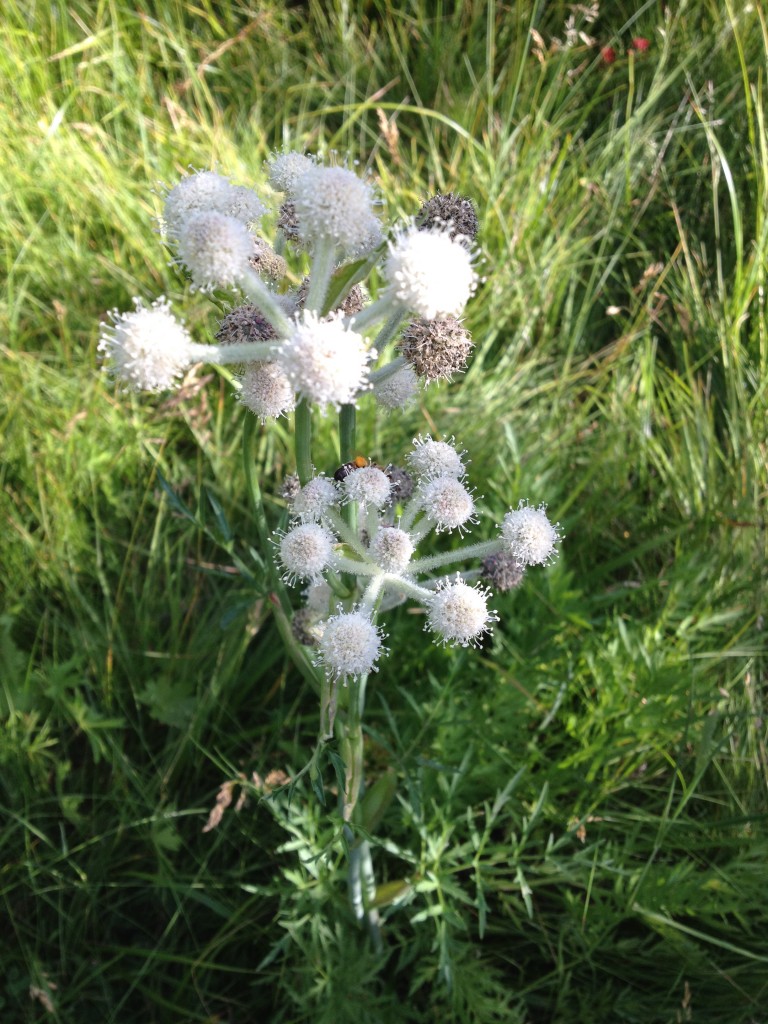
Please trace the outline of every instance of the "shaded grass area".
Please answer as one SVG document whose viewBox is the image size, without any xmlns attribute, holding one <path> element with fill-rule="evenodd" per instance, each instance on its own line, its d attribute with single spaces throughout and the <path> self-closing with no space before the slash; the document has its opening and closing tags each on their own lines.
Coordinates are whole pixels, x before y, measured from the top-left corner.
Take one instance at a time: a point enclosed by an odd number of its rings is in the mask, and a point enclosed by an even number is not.
<svg viewBox="0 0 768 1024">
<path fill-rule="evenodd" d="M 6 5 L 4 68 L 13 96 L 2 112 L 7 180 L 1 219 L 7 272 L 3 301 L 2 628 L 2 901 L 14 935 L 3 939 L 3 1008 L 14 1020 L 367 1021 L 764 1021 L 768 992 L 763 867 L 766 859 L 765 608 L 766 410 L 764 28 L 760 15 L 713 2 L 683 5 L 666 20 L 661 4 L 607 4 L 596 25 L 577 24 L 620 55 L 609 67 L 584 42 L 554 50 L 571 9 L 559 3 L 464 4 L 454 13 L 425 5 L 158 5 Z M 480 652 L 442 651 L 423 643 L 420 618 L 402 611 L 388 620 L 392 655 L 371 687 L 367 723 L 369 779 L 394 772 L 399 788 L 373 836 L 386 927 L 383 957 L 370 951 L 347 911 L 332 764 L 325 764 L 326 807 L 304 780 L 261 801 L 250 774 L 301 770 L 316 740 L 317 703 L 282 655 L 240 469 L 242 421 L 223 376 L 191 381 L 182 401 L 119 397 L 95 374 L 98 322 L 108 308 L 164 292 L 181 303 L 198 341 L 210 336 L 212 309 L 168 266 L 152 223 L 161 202 L 148 188 L 194 164 L 262 184 L 264 156 L 282 142 L 353 153 L 376 173 L 389 219 L 410 216 L 435 188 L 471 194 L 481 212 L 485 282 L 467 314 L 477 347 L 467 375 L 431 392 L 403 419 L 360 410 L 359 441 L 377 461 L 398 461 L 419 429 L 455 434 L 469 451 L 488 530 L 521 497 L 547 501 L 567 532 L 562 561 L 519 591 L 495 599 L 502 621 L 492 646 Z M 289 431 L 281 424 L 260 434 L 256 456 L 266 482 L 291 470 Z M 250 798 L 210 833 L 201 831 L 220 786 L 229 779 Z M 333 470 L 334 424 L 320 425 L 321 469 Z M 627 51 L 634 34 L 652 40 L 647 54 Z M 283 502 L 268 494 L 268 512 L 277 526 Z"/>
</svg>

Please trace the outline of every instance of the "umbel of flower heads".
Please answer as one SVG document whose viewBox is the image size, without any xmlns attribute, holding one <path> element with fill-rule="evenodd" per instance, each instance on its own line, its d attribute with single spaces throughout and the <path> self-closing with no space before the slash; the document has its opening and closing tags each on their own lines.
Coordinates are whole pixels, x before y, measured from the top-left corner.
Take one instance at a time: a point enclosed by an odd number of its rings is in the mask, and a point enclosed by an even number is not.
<svg viewBox="0 0 768 1024">
<path fill-rule="evenodd" d="M 260 234 L 269 199 L 210 170 L 190 173 L 165 193 L 162 227 L 175 266 L 187 275 L 194 290 L 226 292 L 240 299 L 220 323 L 214 339 L 194 342 L 183 321 L 163 296 L 148 303 L 137 298 L 130 312 L 111 311 L 98 346 L 107 368 L 122 386 L 141 391 L 160 392 L 176 386 L 190 366 L 199 362 L 237 365 L 236 395 L 262 422 L 292 412 L 299 400 L 324 410 L 355 404 L 367 392 L 387 410 L 404 408 L 417 395 L 419 386 L 462 372 L 472 351 L 471 337 L 459 319 L 477 284 L 472 243 L 478 222 L 470 201 L 457 196 L 438 196 L 423 205 L 412 224 L 397 227 L 386 241 L 372 183 L 346 166 L 326 165 L 300 152 L 278 153 L 268 165 L 271 188 L 283 195 L 274 247 Z M 345 261 L 368 259 L 368 273 L 378 264 L 384 282 L 376 299 L 366 304 L 360 285 L 335 295 L 333 311 L 326 308 L 333 275 Z M 288 287 L 290 253 L 298 264 L 309 262 L 309 274 L 298 292 Z"/>
<path fill-rule="evenodd" d="M 278 561 L 288 584 L 307 584 L 307 605 L 296 614 L 295 633 L 300 642 L 316 646 L 318 660 L 332 681 L 345 681 L 375 672 L 385 647 L 376 615 L 405 600 L 413 600 L 426 610 L 426 628 L 438 644 L 478 645 L 498 618 L 489 607 L 490 590 L 477 576 L 503 590 L 518 585 L 527 567 L 547 564 L 555 558 L 560 537 L 559 525 L 550 523 L 544 506 L 533 507 L 523 502 L 505 515 L 496 538 L 431 555 L 420 555 L 418 550 L 432 532 L 463 532 L 477 519 L 475 498 L 467 485 L 464 455 L 452 442 L 418 436 L 407 458 L 409 487 L 404 488 L 402 477 L 372 465 L 349 470 L 341 481 L 315 475 L 291 499 L 292 525 L 275 537 Z M 342 606 L 335 596 L 343 577 L 355 580 L 354 592 Z M 360 512 L 354 529 L 343 515 L 343 507 L 352 502 Z M 480 560 L 483 568 L 443 571 L 450 566 Z"/>
</svg>

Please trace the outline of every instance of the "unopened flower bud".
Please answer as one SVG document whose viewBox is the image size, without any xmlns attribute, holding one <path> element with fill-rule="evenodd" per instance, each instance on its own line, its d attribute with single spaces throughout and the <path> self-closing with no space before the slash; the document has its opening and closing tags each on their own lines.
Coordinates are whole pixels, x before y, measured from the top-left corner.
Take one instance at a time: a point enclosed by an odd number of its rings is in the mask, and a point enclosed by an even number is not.
<svg viewBox="0 0 768 1024">
<path fill-rule="evenodd" d="M 221 320 L 219 329 L 215 337 L 223 345 L 268 341 L 275 339 L 277 336 L 273 326 L 263 315 L 257 307 L 251 304 L 244 304 L 234 309 Z"/>
<path fill-rule="evenodd" d="M 360 284 L 355 284 L 350 290 L 340 304 L 331 312 L 348 317 L 352 317 L 363 309 L 365 302 L 365 294 Z M 310 285 L 310 279 L 305 276 L 296 294 L 296 308 L 300 310 L 304 308 Z"/>
<path fill-rule="evenodd" d="M 442 379 L 451 380 L 454 374 L 463 372 L 465 368 L 473 346 L 471 335 L 455 317 L 443 319 L 426 320 L 422 319 L 411 322 L 403 333 L 399 345 L 400 350 L 417 374 L 429 382 Z"/>
<path fill-rule="evenodd" d="M 414 480 L 410 474 L 402 468 L 397 466 L 390 466 L 385 469 L 391 485 L 390 499 L 393 504 L 407 501 L 413 495 L 415 488 Z"/>
<path fill-rule="evenodd" d="M 472 201 L 455 193 L 437 194 L 424 203 L 416 217 L 416 223 L 422 231 L 437 228 L 447 230 L 451 238 L 461 236 L 460 241 L 473 242 L 477 235 L 479 226 L 476 210 Z"/>
<path fill-rule="evenodd" d="M 287 200 L 279 207 L 277 226 L 283 233 L 288 241 L 299 244 L 301 240 L 300 235 L 298 218 L 294 204 L 291 200 Z"/>
<path fill-rule="evenodd" d="M 290 474 L 284 478 L 280 491 L 280 495 L 290 506 L 301 490 L 301 485 L 298 475 L 294 474 Z"/>
<path fill-rule="evenodd" d="M 257 237 L 254 241 L 254 251 L 249 260 L 249 264 L 261 275 L 275 282 L 281 281 L 287 273 L 287 264 L 284 258 L 277 253 L 264 239 Z"/>
<path fill-rule="evenodd" d="M 501 592 L 506 592 L 519 586 L 524 576 L 524 569 L 512 553 L 502 551 L 487 557 L 482 563 L 482 577 L 496 589 Z"/>
</svg>

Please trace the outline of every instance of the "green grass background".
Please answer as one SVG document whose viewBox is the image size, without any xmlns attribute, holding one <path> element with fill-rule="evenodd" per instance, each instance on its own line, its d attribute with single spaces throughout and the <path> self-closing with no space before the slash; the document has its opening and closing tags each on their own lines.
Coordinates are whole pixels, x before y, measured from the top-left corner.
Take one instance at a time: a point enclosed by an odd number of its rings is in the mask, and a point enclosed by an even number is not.
<svg viewBox="0 0 768 1024">
<path fill-rule="evenodd" d="M 761 2 L 605 2 L 591 32 L 600 45 L 555 49 L 572 8 L 561 2 L 253 3 L 6 0 L 2 18 L 2 390 L 0 694 L 1 1006 L 5 1021 L 118 1022 L 623 1022 L 768 1022 L 768 959 L 765 628 L 768 135 L 765 122 L 766 16 Z M 484 651 L 441 650 L 427 643 L 420 618 L 403 611 L 388 616 L 390 656 L 371 685 L 366 721 L 368 778 L 393 771 L 399 792 L 374 834 L 374 862 L 386 896 L 383 955 L 370 950 L 347 910 L 338 818 L 305 784 L 227 814 L 214 832 L 201 831 L 223 781 L 305 766 L 317 735 L 317 700 L 280 651 L 239 459 L 243 420 L 226 378 L 213 373 L 181 399 L 118 396 L 97 369 L 97 332 L 106 310 L 165 293 L 183 308 L 198 341 L 209 339 L 216 312 L 170 268 L 155 229 L 158 180 L 173 181 L 189 166 L 214 167 L 261 188 L 266 155 L 283 144 L 351 155 L 373 171 L 389 222 L 411 216 L 435 189 L 471 195 L 479 210 L 485 279 L 466 316 L 477 345 L 466 376 L 429 392 L 409 414 L 381 419 L 366 405 L 359 416 L 360 449 L 378 461 L 398 461 L 419 430 L 454 434 L 471 453 L 470 480 L 484 496 L 482 534 L 522 497 L 546 502 L 567 533 L 559 563 L 494 601 L 503 621 Z M 291 464 L 290 433 L 282 423 L 259 432 L 258 456 L 273 523 L 283 514 L 276 488 Z M 321 426 L 315 461 L 333 470 L 334 424 Z M 634 35 L 651 40 L 646 54 L 628 52 Z M 611 44 L 618 60 L 606 66 L 598 47 Z"/>
</svg>

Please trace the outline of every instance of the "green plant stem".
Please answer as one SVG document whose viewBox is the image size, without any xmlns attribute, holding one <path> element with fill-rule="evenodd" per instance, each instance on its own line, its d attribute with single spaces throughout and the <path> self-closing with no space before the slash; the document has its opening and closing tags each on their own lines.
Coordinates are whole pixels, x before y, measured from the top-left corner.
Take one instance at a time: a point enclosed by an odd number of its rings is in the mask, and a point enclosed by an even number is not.
<svg viewBox="0 0 768 1024">
<path fill-rule="evenodd" d="M 320 314 L 324 304 L 333 270 L 336 250 L 336 245 L 328 240 L 319 240 L 315 246 L 309 279 L 309 287 L 304 307 L 308 311 L 313 311 Z"/>
<path fill-rule="evenodd" d="M 363 771 L 363 745 L 362 718 L 364 709 L 367 676 L 362 676 L 360 681 L 350 683 L 348 707 L 345 714 L 337 717 L 336 721 L 347 772 L 343 797 L 342 813 L 344 820 L 344 835 L 349 849 L 347 887 L 350 906 L 356 919 L 366 925 L 373 945 L 377 951 L 382 947 L 378 912 L 374 906 L 376 886 L 369 844 L 365 839 L 356 840 L 350 824 L 364 790 Z"/>
<path fill-rule="evenodd" d="M 283 310 L 278 303 L 276 295 L 266 286 L 257 273 L 249 270 L 241 280 L 242 289 L 250 301 L 258 307 L 274 328 L 278 336 L 286 337 L 290 330 L 290 323 Z"/>
<path fill-rule="evenodd" d="M 339 448 L 340 460 L 342 464 L 351 461 L 355 456 L 356 434 L 356 408 L 353 404 L 342 405 L 339 415 Z M 342 514 L 352 533 L 357 535 L 357 502 L 351 502 L 343 508 Z"/>
<path fill-rule="evenodd" d="M 253 451 L 257 422 L 255 416 L 246 412 L 243 430 L 243 462 L 246 484 L 250 496 L 259 546 L 267 570 L 272 596 L 272 602 L 276 623 L 287 652 L 298 669 L 315 690 L 319 691 L 321 681 L 317 671 L 307 656 L 303 648 L 294 638 L 291 627 L 292 607 L 287 593 L 271 556 L 269 534 L 262 494 L 258 479 Z"/>
<path fill-rule="evenodd" d="M 295 448 L 297 471 L 300 482 L 303 486 L 312 478 L 313 470 L 311 455 L 311 439 L 312 433 L 311 408 L 307 400 L 301 399 L 296 407 L 294 420 L 295 428 Z"/>
</svg>

